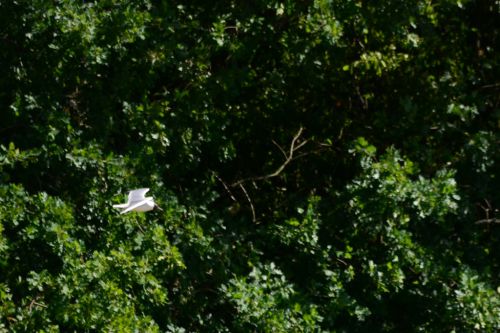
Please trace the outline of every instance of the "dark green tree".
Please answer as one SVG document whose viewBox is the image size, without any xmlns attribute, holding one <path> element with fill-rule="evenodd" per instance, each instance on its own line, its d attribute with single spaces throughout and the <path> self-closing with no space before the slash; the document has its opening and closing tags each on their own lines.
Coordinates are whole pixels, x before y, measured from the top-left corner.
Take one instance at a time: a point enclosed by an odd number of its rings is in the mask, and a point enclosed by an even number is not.
<svg viewBox="0 0 500 333">
<path fill-rule="evenodd" d="M 235 1 L 45 1 L 0 1 L 0 244 L 0 332 L 475 332 L 500 331 L 499 240 L 500 72 L 500 2 L 491 0 L 347 1 L 336 0 L 239 2 Z M 121 202 L 129 189 L 148 186 L 163 211 L 119 215 L 111 204 Z"/>
</svg>

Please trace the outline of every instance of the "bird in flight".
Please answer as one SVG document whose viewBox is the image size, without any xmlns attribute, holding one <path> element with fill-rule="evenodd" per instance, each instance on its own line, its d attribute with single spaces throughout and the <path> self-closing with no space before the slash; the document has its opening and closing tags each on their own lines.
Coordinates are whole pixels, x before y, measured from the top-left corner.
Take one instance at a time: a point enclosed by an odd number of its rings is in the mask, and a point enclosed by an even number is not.
<svg viewBox="0 0 500 333">
<path fill-rule="evenodd" d="M 145 197 L 145 195 L 149 190 L 149 188 L 143 188 L 139 189 L 131 190 L 128 195 L 128 202 L 123 204 L 116 204 L 112 206 L 118 209 L 122 215 L 131 211 L 141 212 L 145 212 L 153 210 L 155 206 L 156 207 L 161 210 L 158 206 L 154 201 L 153 197 Z"/>
</svg>

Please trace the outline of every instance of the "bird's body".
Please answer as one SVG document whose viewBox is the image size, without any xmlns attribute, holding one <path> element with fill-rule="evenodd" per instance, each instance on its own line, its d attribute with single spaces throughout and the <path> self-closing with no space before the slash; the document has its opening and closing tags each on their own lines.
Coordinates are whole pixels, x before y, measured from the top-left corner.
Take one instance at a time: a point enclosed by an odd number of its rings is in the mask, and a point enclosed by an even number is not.
<svg viewBox="0 0 500 333">
<path fill-rule="evenodd" d="M 141 212 L 145 212 L 153 210 L 155 206 L 159 208 L 155 203 L 153 197 L 145 197 L 145 195 L 149 190 L 149 188 L 140 188 L 142 189 L 130 190 L 128 197 L 128 202 L 124 204 L 119 204 L 113 205 L 113 207 L 119 209 L 121 214 L 127 213 L 131 211 Z"/>
</svg>

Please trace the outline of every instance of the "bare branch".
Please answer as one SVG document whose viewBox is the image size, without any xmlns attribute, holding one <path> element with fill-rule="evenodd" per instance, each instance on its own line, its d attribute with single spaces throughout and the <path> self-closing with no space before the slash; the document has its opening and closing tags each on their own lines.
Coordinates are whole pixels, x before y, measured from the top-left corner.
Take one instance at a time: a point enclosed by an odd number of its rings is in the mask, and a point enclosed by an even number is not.
<svg viewBox="0 0 500 333">
<path fill-rule="evenodd" d="M 29 313 L 33 312 L 32 311 L 33 306 L 35 305 L 39 307 L 47 308 L 47 305 L 40 303 L 37 302 L 37 301 L 39 298 L 39 296 L 37 296 L 30 302 L 29 307 Z"/>
<path fill-rule="evenodd" d="M 229 195 L 231 199 L 235 202 L 237 202 L 236 198 L 234 196 L 230 190 L 227 184 L 214 172 L 214 175 L 218 181 L 222 184 L 226 191 Z"/>
<path fill-rule="evenodd" d="M 291 147 L 290 154 L 281 166 L 274 172 L 268 175 L 256 178 L 256 180 L 270 178 L 278 176 L 290 162 L 293 158 L 293 152 L 295 151 L 307 143 L 307 140 L 303 142 L 298 146 L 293 148 L 293 150 Z"/>
<path fill-rule="evenodd" d="M 272 139 L 272 143 L 281 151 L 285 158 L 286 160 L 287 156 L 286 153 L 280 145 L 273 140 Z"/>
<path fill-rule="evenodd" d="M 256 188 L 256 181 L 270 178 L 278 176 L 293 159 L 294 161 L 294 153 L 308 142 L 308 140 L 305 140 L 297 144 L 297 142 L 302 134 L 303 130 L 301 126 L 292 139 L 290 145 L 288 154 L 279 144 L 272 140 L 273 144 L 277 146 L 285 158 L 285 160 L 275 171 L 271 173 L 266 175 L 246 178 L 235 182 L 229 186 L 222 181 L 217 175 L 215 175 L 218 180 L 222 183 L 226 190 L 234 201 L 237 201 L 230 191 L 229 187 L 240 187 L 246 198 L 250 206 L 252 214 L 252 219 L 255 223 L 257 219 L 254 205 L 250 196 L 243 184 L 249 181 L 251 181 Z"/>
<path fill-rule="evenodd" d="M 293 138 L 290 146 L 288 156 L 282 148 L 278 146 L 282 152 L 285 156 L 285 161 L 273 172 L 269 174 L 261 176 L 245 178 L 238 181 L 232 184 L 231 183 L 231 187 L 235 187 L 240 185 L 248 181 L 264 180 L 265 179 L 272 178 L 278 176 L 293 159 L 294 157 L 294 153 L 308 142 L 308 140 L 305 140 L 296 145 L 297 140 L 299 139 L 303 131 L 303 127 L 300 127 L 298 131 Z"/>
<path fill-rule="evenodd" d="M 348 266 L 349 266 L 348 263 L 341 259 L 337 257 L 336 260 L 343 264 L 343 265 Z"/>
<path fill-rule="evenodd" d="M 500 219 L 492 218 L 490 219 L 482 219 L 475 222 L 475 224 L 500 224 Z"/>
<path fill-rule="evenodd" d="M 141 233 L 144 234 L 144 230 L 141 226 L 140 223 L 135 220 L 136 224 L 137 222 L 138 228 L 139 228 Z"/>
<path fill-rule="evenodd" d="M 368 103 L 367 99 L 362 96 L 359 86 L 357 86 L 356 89 L 357 94 L 362 106 L 364 110 L 367 110 L 368 108 Z"/>
<path fill-rule="evenodd" d="M 326 150 L 328 148 L 322 147 L 318 148 L 320 149 L 311 150 L 313 151 L 308 151 L 295 155 L 292 159 L 292 161 L 298 159 L 299 159 L 305 156 L 309 155 L 318 154 Z"/>
<path fill-rule="evenodd" d="M 290 154 L 289 159 L 290 157 L 296 149 L 301 148 L 299 147 L 295 148 L 295 143 L 301 135 L 303 131 L 303 127 L 300 127 L 299 130 L 292 140 L 290 148 Z M 303 145 L 304 144 L 300 145 L 303 146 Z"/>
<path fill-rule="evenodd" d="M 239 184 L 239 185 L 246 197 L 249 203 L 252 213 L 252 221 L 255 222 L 256 222 L 256 215 L 255 211 L 254 206 L 250 197 L 248 193 L 243 185 L 244 184 Z"/>
<path fill-rule="evenodd" d="M 494 88 L 498 88 L 500 87 L 500 83 L 493 83 L 495 84 L 491 84 L 480 86 L 479 89 L 485 89 Z"/>
</svg>

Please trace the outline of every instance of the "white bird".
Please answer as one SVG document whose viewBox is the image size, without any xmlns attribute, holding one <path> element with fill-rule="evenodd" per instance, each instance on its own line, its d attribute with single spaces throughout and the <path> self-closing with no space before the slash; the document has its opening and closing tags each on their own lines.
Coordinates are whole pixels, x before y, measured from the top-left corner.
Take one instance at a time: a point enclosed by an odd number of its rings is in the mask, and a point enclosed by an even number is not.
<svg viewBox="0 0 500 333">
<path fill-rule="evenodd" d="M 149 188 L 143 188 L 139 189 L 131 190 L 128 195 L 128 202 L 124 204 L 119 204 L 113 205 L 113 207 L 119 209 L 121 214 L 127 213 L 131 211 L 141 212 L 145 212 L 153 210 L 155 206 L 159 208 L 157 204 L 155 204 L 153 197 L 145 197 L 145 195 L 149 190 Z"/>
</svg>

